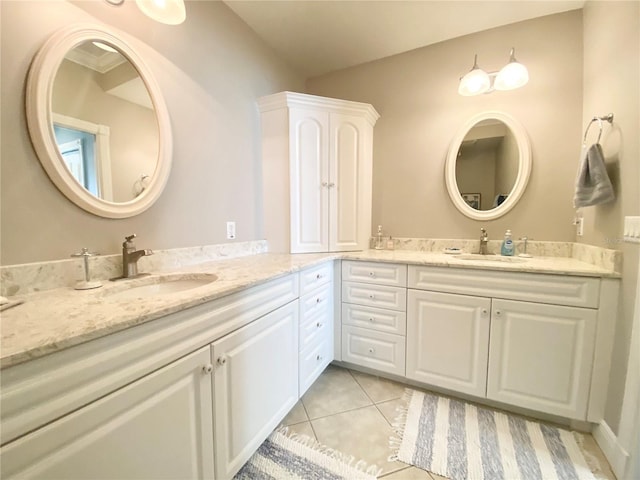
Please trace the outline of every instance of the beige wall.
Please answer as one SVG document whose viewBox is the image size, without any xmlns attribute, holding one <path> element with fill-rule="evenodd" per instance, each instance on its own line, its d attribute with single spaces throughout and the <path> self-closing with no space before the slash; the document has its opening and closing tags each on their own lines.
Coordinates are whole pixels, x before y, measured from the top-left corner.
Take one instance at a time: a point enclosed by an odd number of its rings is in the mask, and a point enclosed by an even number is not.
<svg viewBox="0 0 640 480">
<path fill-rule="evenodd" d="M 616 330 L 608 400 L 605 419 L 614 432 L 618 432 L 633 319 L 639 259 L 640 245 L 622 243 L 624 216 L 640 216 L 640 73 L 640 3 L 636 1 L 622 2 L 596 2 L 588 1 L 584 9 L 584 97 L 582 123 L 583 129 L 593 116 L 614 112 L 614 124 L 606 127 L 601 141 L 605 155 L 608 170 L 616 191 L 616 201 L 610 204 L 584 208 L 585 234 L 579 241 L 604 247 L 621 249 L 623 253 L 623 272 L 620 311 Z M 588 140 L 593 143 L 597 138 L 597 128 L 591 127 Z"/>
<path fill-rule="evenodd" d="M 582 109 L 582 18 L 579 10 L 484 31 L 308 80 L 307 88 L 310 93 L 372 103 L 381 116 L 374 131 L 373 225 L 382 224 L 386 232 L 399 237 L 472 238 L 479 234 L 480 227 L 487 227 L 491 238 L 501 238 L 506 229 L 512 229 L 515 238 L 526 235 L 537 240 L 574 241 L 572 190 L 580 148 Z M 510 114 L 520 121 L 530 136 L 533 156 L 533 168 L 529 185 L 518 206 L 501 219 L 485 222 L 473 221 L 459 213 L 448 197 L 444 180 L 444 164 L 450 142 L 459 126 L 473 115 L 486 110 L 499 110 Z M 516 57 L 529 68 L 531 82 L 518 90 L 474 97 L 463 97 L 457 94 L 458 79 L 472 66 L 474 53 L 478 53 L 480 66 L 488 70 L 496 70 L 506 64 L 511 46 L 516 48 Z"/>
<path fill-rule="evenodd" d="M 259 117 L 255 102 L 258 97 L 287 89 L 301 91 L 304 87 L 303 79 L 277 58 L 235 14 L 221 2 L 186 1 L 187 21 L 179 26 L 162 25 L 145 17 L 131 0 L 115 8 L 106 2 L 24 1 L 1 0 L 0 4 L 1 38 L 1 125 L 0 258 L 3 265 L 66 258 L 84 246 L 102 253 L 119 253 L 124 234 L 137 233 L 139 247 L 157 249 L 220 243 L 226 242 L 225 221 L 236 220 L 238 241 L 262 238 L 261 185 L 259 131 Z M 170 115 L 174 138 L 173 167 L 165 192 L 153 207 L 139 216 L 121 220 L 104 219 L 80 210 L 55 188 L 40 165 L 29 140 L 24 112 L 24 84 L 31 59 L 49 36 L 58 29 L 71 23 L 88 21 L 109 24 L 138 39 L 135 45 L 156 77 L 165 98 Z"/>
</svg>

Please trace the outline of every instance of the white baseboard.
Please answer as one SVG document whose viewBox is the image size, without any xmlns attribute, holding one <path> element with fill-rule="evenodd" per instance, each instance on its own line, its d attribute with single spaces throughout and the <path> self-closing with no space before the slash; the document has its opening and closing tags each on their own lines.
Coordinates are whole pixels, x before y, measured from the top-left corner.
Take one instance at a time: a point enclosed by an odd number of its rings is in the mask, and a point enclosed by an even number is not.
<svg viewBox="0 0 640 480">
<path fill-rule="evenodd" d="M 618 479 L 623 479 L 629 458 L 628 452 L 619 444 L 616 436 L 606 422 L 603 420 L 593 428 L 593 436 L 611 466 L 613 472 Z"/>
</svg>

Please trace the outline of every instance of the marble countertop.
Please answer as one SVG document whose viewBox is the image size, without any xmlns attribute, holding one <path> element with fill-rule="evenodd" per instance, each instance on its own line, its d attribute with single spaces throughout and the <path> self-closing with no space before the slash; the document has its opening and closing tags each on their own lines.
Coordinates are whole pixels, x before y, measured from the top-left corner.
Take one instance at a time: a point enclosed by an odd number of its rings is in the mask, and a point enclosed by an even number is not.
<svg viewBox="0 0 640 480">
<path fill-rule="evenodd" d="M 180 311 L 326 261 L 340 258 L 347 259 L 438 266 L 444 267 L 558 274 L 599 277 L 620 277 L 617 273 L 570 258 L 539 257 L 516 263 L 462 260 L 455 255 L 405 250 L 387 251 L 370 250 L 362 252 L 317 254 L 261 254 L 207 262 L 169 271 L 153 272 L 165 274 L 172 273 L 215 274 L 218 278 L 214 282 L 185 291 L 148 297 L 143 300 L 120 299 L 110 294 L 144 282 L 145 278 L 115 282 L 106 281 L 101 288 L 82 291 L 67 287 L 9 298 L 25 302 L 0 313 L 1 349 L 0 368 L 5 368 Z"/>
</svg>

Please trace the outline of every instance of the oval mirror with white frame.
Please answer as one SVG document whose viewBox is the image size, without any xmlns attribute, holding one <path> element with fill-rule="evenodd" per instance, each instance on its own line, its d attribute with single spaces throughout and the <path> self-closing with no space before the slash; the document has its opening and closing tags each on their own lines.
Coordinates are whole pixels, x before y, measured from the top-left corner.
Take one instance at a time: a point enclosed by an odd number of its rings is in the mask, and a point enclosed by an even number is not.
<svg viewBox="0 0 640 480">
<path fill-rule="evenodd" d="M 123 38 L 124 34 L 105 26 L 79 24 L 66 27 L 53 34 L 36 55 L 29 71 L 26 94 L 26 109 L 29 132 L 39 160 L 56 187 L 69 199 L 84 210 L 105 218 L 124 218 L 136 215 L 149 208 L 159 197 L 167 182 L 171 167 L 172 137 L 168 112 L 158 85 L 140 56 Z"/>
<path fill-rule="evenodd" d="M 445 164 L 445 179 L 448 192 L 456 208 L 467 217 L 477 220 L 491 220 L 501 217 L 514 207 L 523 194 L 529 179 L 532 165 L 530 143 L 524 127 L 510 115 L 496 111 L 488 111 L 475 115 L 462 125 L 453 138 Z"/>
</svg>

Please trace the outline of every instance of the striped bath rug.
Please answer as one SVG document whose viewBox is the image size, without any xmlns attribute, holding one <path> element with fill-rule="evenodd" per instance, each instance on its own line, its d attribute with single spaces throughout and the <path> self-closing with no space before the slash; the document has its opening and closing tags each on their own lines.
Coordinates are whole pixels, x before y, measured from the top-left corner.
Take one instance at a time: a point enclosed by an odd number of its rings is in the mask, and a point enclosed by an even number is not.
<svg viewBox="0 0 640 480">
<path fill-rule="evenodd" d="M 369 466 L 363 461 L 356 462 L 354 458 L 320 444 L 311 437 L 289 433 L 285 426 L 273 432 L 270 436 L 235 476 L 233 480 L 353 480 L 375 480 L 381 471 L 375 466 Z"/>
<path fill-rule="evenodd" d="M 591 480 L 595 479 L 572 433 L 566 430 L 527 420 L 521 417 L 487 409 L 462 401 L 407 389 L 405 396 L 408 405 L 397 419 L 396 431 L 402 438 L 392 439 L 392 446 L 398 451 L 391 458 L 455 480 L 536 480 Z"/>
</svg>

